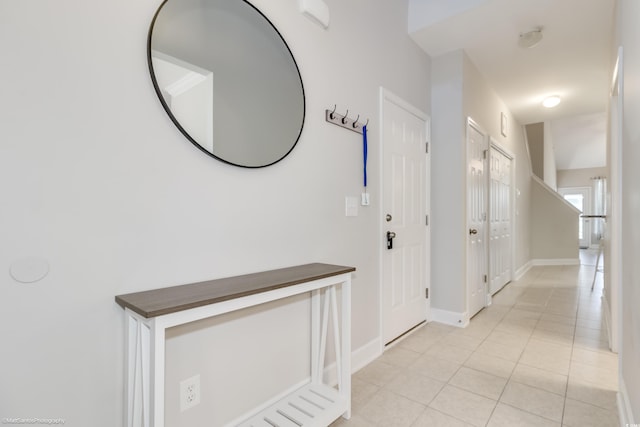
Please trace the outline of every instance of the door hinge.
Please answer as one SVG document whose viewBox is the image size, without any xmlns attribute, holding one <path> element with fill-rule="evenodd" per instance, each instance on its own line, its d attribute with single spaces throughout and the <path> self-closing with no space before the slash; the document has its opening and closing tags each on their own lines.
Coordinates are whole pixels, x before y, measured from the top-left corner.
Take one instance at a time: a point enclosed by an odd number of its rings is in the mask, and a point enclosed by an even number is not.
<svg viewBox="0 0 640 427">
<path fill-rule="evenodd" d="M 483 150 L 483 159 L 487 159 L 488 151 L 489 150 Z"/>
<path fill-rule="evenodd" d="M 424 225 L 429 226 L 429 215 L 426 215 L 426 224 Z"/>
<path fill-rule="evenodd" d="M 427 142 L 425 143 L 426 147 L 426 152 L 428 155 L 429 151 L 429 142 Z"/>
<path fill-rule="evenodd" d="M 429 299 L 429 288 L 426 288 L 425 291 L 425 298 L 428 299 Z"/>
<path fill-rule="evenodd" d="M 486 274 L 483 276 L 484 283 L 487 283 L 488 278 Z"/>
</svg>

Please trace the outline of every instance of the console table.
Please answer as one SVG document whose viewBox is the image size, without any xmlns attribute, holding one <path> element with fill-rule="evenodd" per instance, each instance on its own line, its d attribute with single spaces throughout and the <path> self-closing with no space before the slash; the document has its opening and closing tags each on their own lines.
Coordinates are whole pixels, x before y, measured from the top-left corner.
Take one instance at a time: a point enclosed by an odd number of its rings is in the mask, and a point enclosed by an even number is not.
<svg viewBox="0 0 640 427">
<path fill-rule="evenodd" d="M 341 416 L 350 419 L 351 405 L 351 368 L 350 364 L 351 342 L 351 274 L 356 268 L 343 266 L 316 263 L 239 276 L 116 296 L 116 302 L 125 309 L 125 426 L 130 427 L 164 427 L 165 353 L 165 330 L 172 327 L 303 293 L 311 293 L 311 370 L 309 383 L 290 394 L 276 397 L 262 406 L 245 414 L 245 421 L 228 425 L 278 427 L 325 427 Z M 332 320 L 338 384 L 337 389 L 323 382 L 329 315 Z M 341 285 L 341 310 L 339 323 L 336 290 Z"/>
</svg>

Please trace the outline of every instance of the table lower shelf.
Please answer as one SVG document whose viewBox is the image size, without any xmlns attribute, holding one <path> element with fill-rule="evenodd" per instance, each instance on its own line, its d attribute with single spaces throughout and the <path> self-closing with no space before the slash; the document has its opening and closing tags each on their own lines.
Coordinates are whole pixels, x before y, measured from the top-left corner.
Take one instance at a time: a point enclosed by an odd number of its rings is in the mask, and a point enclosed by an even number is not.
<svg viewBox="0 0 640 427">
<path fill-rule="evenodd" d="M 350 409 L 348 399 L 340 395 L 337 390 L 326 385 L 310 383 L 295 391 L 248 420 L 238 425 L 238 427 L 326 427 Z"/>
</svg>

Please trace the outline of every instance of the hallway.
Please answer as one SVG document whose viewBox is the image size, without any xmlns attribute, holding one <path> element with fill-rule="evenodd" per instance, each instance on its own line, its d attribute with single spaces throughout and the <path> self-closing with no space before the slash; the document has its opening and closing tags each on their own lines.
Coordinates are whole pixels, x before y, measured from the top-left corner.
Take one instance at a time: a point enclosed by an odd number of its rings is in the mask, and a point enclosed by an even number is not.
<svg viewBox="0 0 640 427">
<path fill-rule="evenodd" d="M 598 273 L 595 291 L 589 291 L 594 273 L 595 254 L 592 250 L 581 253 L 582 266 L 533 267 L 519 280 L 508 285 L 494 297 L 492 305 L 475 316 L 467 328 L 461 329 L 435 323 L 424 325 L 353 376 L 352 417 L 349 421 L 339 420 L 331 426 L 410 426 L 414 427 L 461 426 L 524 426 L 613 427 L 619 425 L 616 404 L 617 378 L 617 355 L 608 351 L 607 334 L 603 324 L 602 291 L 602 274 Z"/>
</svg>

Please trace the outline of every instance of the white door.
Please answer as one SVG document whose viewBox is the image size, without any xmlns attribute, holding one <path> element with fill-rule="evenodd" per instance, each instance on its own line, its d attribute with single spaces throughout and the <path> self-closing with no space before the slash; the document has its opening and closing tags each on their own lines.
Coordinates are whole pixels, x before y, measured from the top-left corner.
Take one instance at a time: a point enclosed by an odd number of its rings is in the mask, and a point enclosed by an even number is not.
<svg viewBox="0 0 640 427">
<path fill-rule="evenodd" d="M 381 302 L 383 343 L 387 344 L 427 319 L 429 307 L 427 297 L 429 285 L 429 229 L 427 225 L 429 200 L 429 163 L 427 151 L 429 121 L 426 115 L 385 90 L 381 88 L 381 132 L 383 180 L 382 223 L 382 271 Z"/>
<path fill-rule="evenodd" d="M 473 316 L 486 305 L 487 297 L 487 241 L 486 237 L 487 199 L 487 178 L 485 172 L 485 159 L 488 149 L 488 141 L 486 135 L 472 120 L 468 118 L 467 129 L 467 226 L 465 232 L 467 236 L 467 306 L 469 318 Z"/>
<path fill-rule="evenodd" d="M 512 163 L 512 157 L 492 144 L 490 149 L 489 162 L 489 177 L 490 181 L 489 192 L 489 273 L 490 280 L 489 287 L 491 296 L 512 280 L 512 182 L 513 178 Z"/>
<path fill-rule="evenodd" d="M 557 190 L 563 197 L 566 200 L 579 210 L 585 215 L 591 215 L 591 187 L 574 187 L 572 188 L 561 188 Z M 588 248 L 591 243 L 592 224 L 591 219 L 579 217 L 578 221 L 579 231 L 579 244 L 580 248 Z"/>
</svg>

